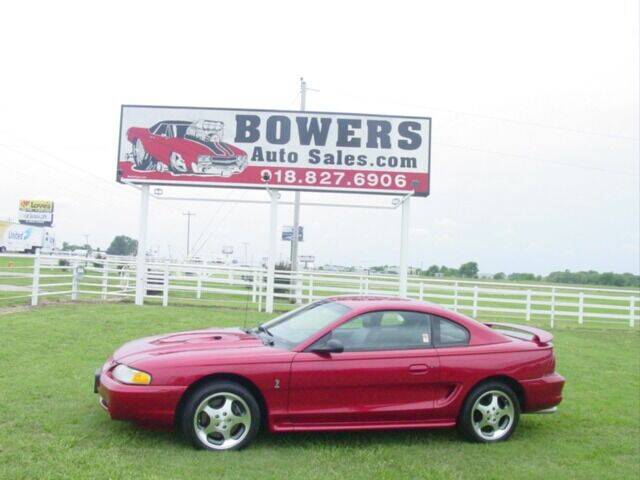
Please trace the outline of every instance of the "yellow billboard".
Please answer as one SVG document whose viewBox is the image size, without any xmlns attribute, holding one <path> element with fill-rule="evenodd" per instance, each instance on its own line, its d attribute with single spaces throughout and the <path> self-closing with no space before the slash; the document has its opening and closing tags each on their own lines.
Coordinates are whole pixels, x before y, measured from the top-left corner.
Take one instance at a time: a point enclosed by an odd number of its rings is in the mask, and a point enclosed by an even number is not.
<svg viewBox="0 0 640 480">
<path fill-rule="evenodd" d="M 52 213 L 54 209 L 54 202 L 45 200 L 19 200 L 19 210 L 22 212 L 33 212 Z"/>
</svg>

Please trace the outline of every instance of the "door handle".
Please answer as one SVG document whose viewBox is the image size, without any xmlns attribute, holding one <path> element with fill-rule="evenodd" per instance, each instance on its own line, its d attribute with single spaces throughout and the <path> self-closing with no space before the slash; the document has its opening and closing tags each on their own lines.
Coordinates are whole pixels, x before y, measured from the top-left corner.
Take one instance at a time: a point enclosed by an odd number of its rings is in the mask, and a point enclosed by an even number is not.
<svg viewBox="0 0 640 480">
<path fill-rule="evenodd" d="M 425 364 L 414 364 L 409 367 L 409 372 L 414 375 L 425 374 L 428 372 L 428 368 L 430 368 Z"/>
</svg>

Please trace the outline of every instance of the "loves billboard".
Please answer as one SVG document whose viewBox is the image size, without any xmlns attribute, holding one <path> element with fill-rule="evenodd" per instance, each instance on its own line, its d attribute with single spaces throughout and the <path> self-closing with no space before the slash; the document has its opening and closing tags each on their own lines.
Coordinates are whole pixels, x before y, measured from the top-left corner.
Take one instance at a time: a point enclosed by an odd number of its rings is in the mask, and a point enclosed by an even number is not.
<svg viewBox="0 0 640 480">
<path fill-rule="evenodd" d="M 426 197 L 429 193 L 429 184 L 431 118 L 339 113 L 145 106 L 123 105 L 122 109 L 118 159 L 117 180 L 123 182 L 146 184 L 248 188 L 266 188 L 362 193 L 413 194 Z"/>
</svg>

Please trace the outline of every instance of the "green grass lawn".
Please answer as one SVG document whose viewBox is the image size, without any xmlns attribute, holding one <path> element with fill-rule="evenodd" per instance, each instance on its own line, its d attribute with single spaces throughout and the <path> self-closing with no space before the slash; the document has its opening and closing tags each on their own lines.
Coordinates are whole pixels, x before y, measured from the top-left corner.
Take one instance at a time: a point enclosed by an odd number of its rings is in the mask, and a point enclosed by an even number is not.
<svg viewBox="0 0 640 480">
<path fill-rule="evenodd" d="M 510 441 L 494 445 L 465 444 L 454 431 L 416 431 L 261 435 L 252 446 L 241 452 L 213 453 L 194 450 L 176 433 L 145 431 L 127 423 L 111 421 L 99 407 L 92 391 L 92 373 L 114 349 L 127 340 L 145 335 L 210 326 L 251 325 L 270 316 L 253 312 L 196 307 L 138 307 L 123 304 L 97 305 L 75 304 L 0 312 L 0 479 L 72 478 L 149 478 L 328 479 L 421 478 L 430 479 L 607 478 L 616 479 L 637 478 L 640 471 L 640 336 L 637 331 L 578 330 L 562 329 L 555 330 L 559 372 L 566 376 L 565 399 L 556 415 L 523 415 L 518 431 Z"/>
</svg>

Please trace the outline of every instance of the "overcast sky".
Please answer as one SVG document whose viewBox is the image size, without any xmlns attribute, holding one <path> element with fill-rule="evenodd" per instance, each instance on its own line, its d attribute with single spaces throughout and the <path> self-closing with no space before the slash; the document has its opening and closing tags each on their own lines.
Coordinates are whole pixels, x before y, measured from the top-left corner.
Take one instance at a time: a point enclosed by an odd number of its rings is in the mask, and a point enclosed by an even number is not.
<svg viewBox="0 0 640 480">
<path fill-rule="evenodd" d="M 639 14 L 637 1 L 604 1 L 290 2 L 173 2 L 8 2 L 0 19 L 0 167 L 0 217 L 16 217 L 20 198 L 50 199 L 56 201 L 56 240 L 82 244 L 87 233 L 91 244 L 106 248 L 115 234 L 137 235 L 138 192 L 115 182 L 120 105 L 124 103 L 284 109 L 299 108 L 299 76 L 320 91 L 308 93 L 308 110 L 432 116 L 432 196 L 412 200 L 410 264 L 421 266 L 479 261 L 481 272 L 532 271 L 538 273 L 567 268 L 640 273 L 639 88 Z M 222 245 L 234 245 L 242 262 L 247 241 L 249 257 L 258 260 L 267 253 L 268 206 L 151 201 L 150 244 L 162 253 L 185 254 L 186 209 L 196 213 L 192 220 L 192 240 L 200 255 L 220 255 Z M 301 217 L 307 235 L 299 253 L 315 255 L 319 262 L 362 265 L 399 263 L 400 211 L 303 207 Z M 390 196 L 302 194 L 304 200 L 390 205 Z M 269 198 L 265 192 L 203 189 L 194 193 L 211 198 Z M 291 224 L 292 208 L 279 209 L 279 225 Z M 165 189 L 165 194 L 192 195 L 194 190 Z M 278 241 L 280 257 L 287 257 L 288 243 Z"/>
</svg>

